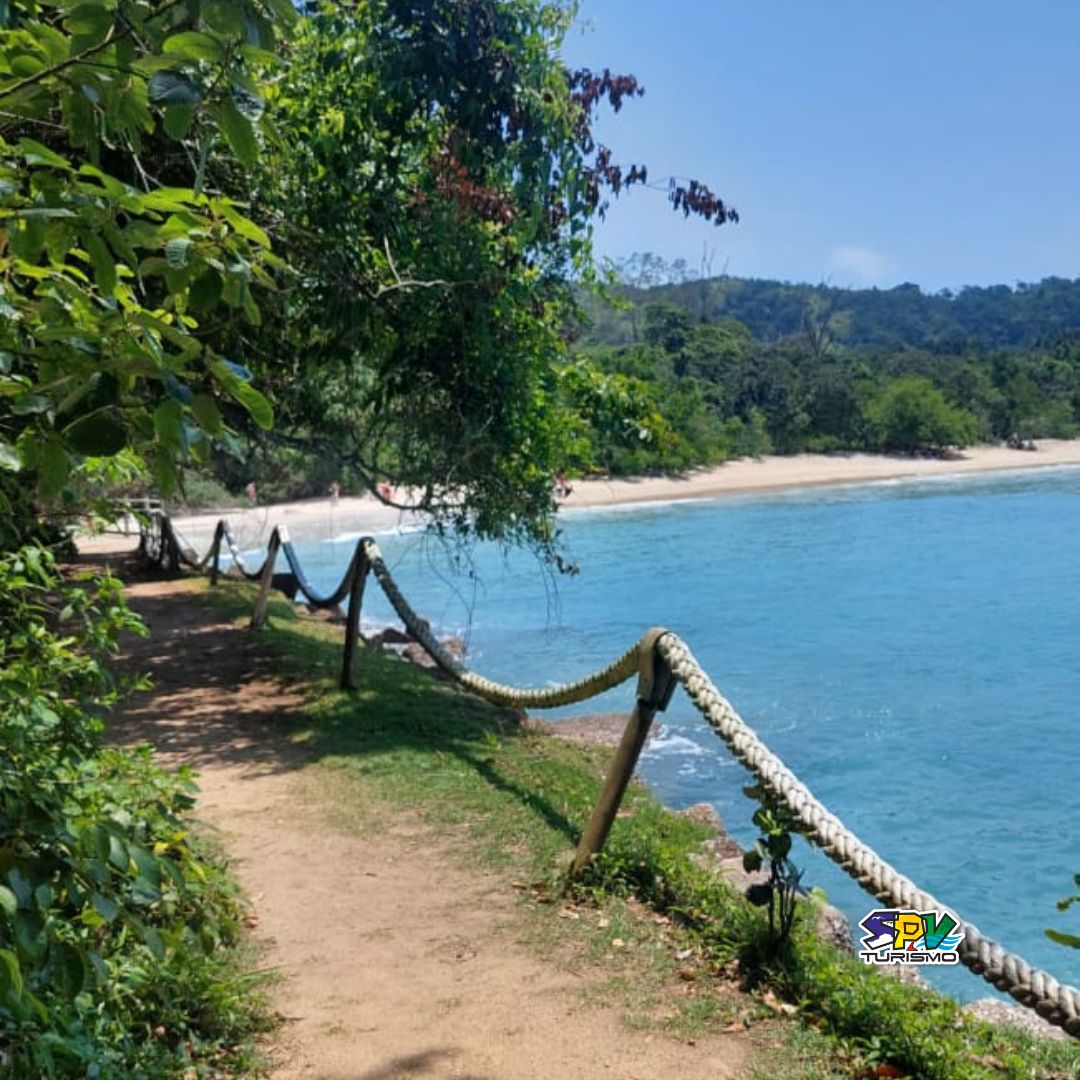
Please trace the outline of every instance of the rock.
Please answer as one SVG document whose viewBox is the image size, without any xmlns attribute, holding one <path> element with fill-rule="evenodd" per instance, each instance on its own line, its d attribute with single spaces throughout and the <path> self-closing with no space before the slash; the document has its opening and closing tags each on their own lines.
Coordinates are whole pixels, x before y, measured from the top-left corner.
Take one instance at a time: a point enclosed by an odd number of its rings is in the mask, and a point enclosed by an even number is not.
<svg viewBox="0 0 1080 1080">
<path fill-rule="evenodd" d="M 309 613 L 312 618 L 318 621 L 339 624 L 344 624 L 347 620 L 346 614 L 339 605 L 331 608 L 313 608 L 309 607 Z"/>
<path fill-rule="evenodd" d="M 552 735 L 580 745 L 591 746 L 618 746 L 629 717 L 623 713 L 610 714 L 588 714 L 556 720 L 533 716 L 528 717 L 528 727 L 532 730 Z M 660 727 L 654 723 L 649 734 L 649 741 L 658 733 Z"/>
<path fill-rule="evenodd" d="M 383 647 L 389 645 L 407 645 L 413 643 L 413 639 L 406 633 L 393 627 L 387 627 L 368 639 L 370 645 L 377 647 Z"/>
<path fill-rule="evenodd" d="M 722 819 L 712 804 L 706 802 L 702 802 L 693 805 L 681 811 L 681 815 L 697 823 L 710 829 L 719 834 L 724 832 L 724 827 Z"/>
<path fill-rule="evenodd" d="M 451 636 L 441 641 L 440 643 L 445 651 L 455 660 L 459 662 L 463 661 L 466 655 L 467 650 L 467 646 L 464 640 L 457 636 Z"/>
<path fill-rule="evenodd" d="M 419 643 L 411 642 L 402 649 L 401 653 L 402 657 L 420 667 L 430 670 L 437 670 L 436 663 Z"/>
<path fill-rule="evenodd" d="M 855 955 L 855 946 L 850 924 L 846 916 L 837 908 L 830 904 L 822 902 L 817 904 L 817 915 L 815 923 L 815 928 L 817 936 L 840 950 Z"/>
<path fill-rule="evenodd" d="M 768 889 L 769 875 L 765 870 L 747 871 L 743 865 L 742 851 L 735 845 L 737 852 L 725 856 L 717 860 L 718 869 L 722 872 L 729 885 L 736 891 L 742 893 L 755 902 L 751 896 L 752 890 L 755 897 L 760 896 L 762 887 Z"/>
<path fill-rule="evenodd" d="M 982 998 L 961 1007 L 964 1013 L 974 1018 L 996 1025 L 1008 1025 L 1018 1028 L 1031 1035 L 1039 1037 L 1065 1040 L 1069 1037 L 1063 1030 L 1051 1024 L 1034 1012 L 1018 1005 L 1004 1000 L 992 998 Z"/>
</svg>

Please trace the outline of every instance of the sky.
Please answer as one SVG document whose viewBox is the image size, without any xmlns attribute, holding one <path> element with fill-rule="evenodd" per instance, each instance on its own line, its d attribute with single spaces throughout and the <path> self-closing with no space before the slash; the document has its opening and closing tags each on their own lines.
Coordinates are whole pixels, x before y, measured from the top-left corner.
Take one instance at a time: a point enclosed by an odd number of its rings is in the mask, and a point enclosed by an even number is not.
<svg viewBox="0 0 1080 1080">
<path fill-rule="evenodd" d="M 672 175 L 698 178 L 739 211 L 741 222 L 717 228 L 673 212 L 663 192 L 634 188 L 614 202 L 595 235 L 597 253 L 614 259 L 646 251 L 716 273 L 858 287 L 915 283 L 927 290 L 1080 276 L 1080 8 L 1078 0 L 937 0 L 715 0 L 582 0 L 578 21 L 562 48 L 567 64 L 634 74 L 647 93 L 606 114 L 595 129 L 617 163 L 646 163 L 651 180 Z"/>
</svg>

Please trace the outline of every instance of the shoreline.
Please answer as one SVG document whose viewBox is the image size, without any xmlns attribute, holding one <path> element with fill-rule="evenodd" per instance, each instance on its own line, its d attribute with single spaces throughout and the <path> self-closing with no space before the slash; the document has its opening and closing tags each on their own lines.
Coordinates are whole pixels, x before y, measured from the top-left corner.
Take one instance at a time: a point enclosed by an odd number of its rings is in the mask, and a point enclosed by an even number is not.
<svg viewBox="0 0 1080 1080">
<path fill-rule="evenodd" d="M 971 448 L 952 458 L 915 458 L 861 453 L 843 454 L 808 454 L 733 460 L 714 467 L 676 476 L 582 480 L 574 483 L 572 493 L 559 504 L 569 509 L 623 506 L 656 502 L 712 499 L 808 489 L 870 484 L 881 482 L 946 478 L 1080 466 L 1080 439 L 1074 440 L 1043 440 L 1035 451 L 1016 451 L 1003 446 L 984 445 Z"/>
<path fill-rule="evenodd" d="M 986 475 L 1053 468 L 1080 468 L 1080 439 L 1072 440 L 1043 440 L 1035 451 L 1016 451 L 1003 446 L 980 445 L 950 459 L 915 458 L 857 453 L 845 455 L 810 454 L 735 460 L 678 476 L 574 480 L 571 494 L 559 502 L 560 511 L 623 507 L 651 503 L 701 500 L 888 482 Z M 329 497 L 258 506 L 239 506 L 178 516 L 175 520 L 181 534 L 200 552 L 208 547 L 218 518 L 227 515 L 242 547 L 259 547 L 272 527 L 280 524 L 296 531 L 298 539 L 342 542 L 368 532 L 377 534 L 424 528 L 421 516 L 388 507 L 366 494 L 362 496 L 341 496 L 335 504 Z"/>
</svg>

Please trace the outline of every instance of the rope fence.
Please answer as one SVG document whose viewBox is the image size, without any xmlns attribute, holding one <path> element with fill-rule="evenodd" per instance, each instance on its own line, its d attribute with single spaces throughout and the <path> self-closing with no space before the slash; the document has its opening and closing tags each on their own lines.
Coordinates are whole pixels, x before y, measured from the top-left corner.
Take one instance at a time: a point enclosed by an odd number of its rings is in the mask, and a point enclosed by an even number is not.
<svg viewBox="0 0 1080 1080">
<path fill-rule="evenodd" d="M 892 867 L 830 812 L 758 736 L 717 689 L 683 640 L 674 632 L 654 627 L 608 665 L 574 682 L 543 688 L 522 688 L 496 683 L 468 669 L 443 648 L 426 621 L 413 610 L 391 574 L 374 539 L 360 538 L 338 587 L 328 594 L 318 594 L 307 579 L 286 528 L 278 526 L 271 533 L 264 562 L 256 571 L 247 566 L 227 521 L 218 521 L 209 551 L 201 558 L 181 539 L 167 514 L 155 514 L 144 528 L 139 549 L 148 558 L 174 573 L 184 566 L 219 580 L 223 545 L 242 577 L 259 585 L 250 625 L 253 630 L 262 627 L 275 578 L 289 595 L 301 594 L 312 609 L 336 608 L 348 598 L 340 686 L 355 690 L 355 663 L 365 582 L 372 574 L 409 633 L 452 680 L 491 704 L 520 708 L 549 708 L 583 702 L 637 676 L 636 700 L 596 806 L 578 844 L 570 874 L 579 876 L 603 847 L 657 712 L 664 712 L 677 685 L 735 757 L 771 795 L 785 805 L 810 839 L 870 894 L 891 907 L 925 912 L 947 906 Z M 1080 1038 L 1080 992 L 1035 967 L 961 919 L 964 936 L 957 949 L 960 961 L 976 974 L 1073 1037 Z M 290 574 L 274 575 L 279 552 L 284 555 Z"/>
</svg>

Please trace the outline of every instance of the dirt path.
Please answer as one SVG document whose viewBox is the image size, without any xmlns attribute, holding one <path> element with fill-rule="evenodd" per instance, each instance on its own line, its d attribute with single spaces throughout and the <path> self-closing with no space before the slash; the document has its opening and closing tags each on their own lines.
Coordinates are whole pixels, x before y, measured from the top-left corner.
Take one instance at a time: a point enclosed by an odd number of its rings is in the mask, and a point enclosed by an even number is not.
<svg viewBox="0 0 1080 1080">
<path fill-rule="evenodd" d="M 151 742 L 166 765 L 192 763 L 201 773 L 200 816 L 219 832 L 258 914 L 258 932 L 268 944 L 268 961 L 284 975 L 273 996 L 285 1020 L 272 1048 L 273 1078 L 326 1078 L 330 1080 L 389 1080 L 415 1077 L 475 1080 L 575 1080 L 677 1077 L 683 1080 L 719 1080 L 744 1076 L 749 1047 L 736 1036 L 684 1042 L 625 1029 L 616 1010 L 583 1005 L 579 976 L 526 950 L 505 927 L 516 920 L 514 892 L 505 878 L 467 875 L 450 863 L 416 823 L 401 819 L 391 831 L 368 836 L 334 829 L 299 770 L 303 759 L 281 736 L 280 716 L 301 703 L 302 695 L 277 683 L 251 638 L 230 626 L 210 623 L 206 609 L 168 581 L 130 585 L 128 598 L 150 626 L 151 636 L 132 645 L 130 661 L 153 674 L 156 689 L 136 701 L 114 727 L 115 737 L 126 742 Z"/>
</svg>

